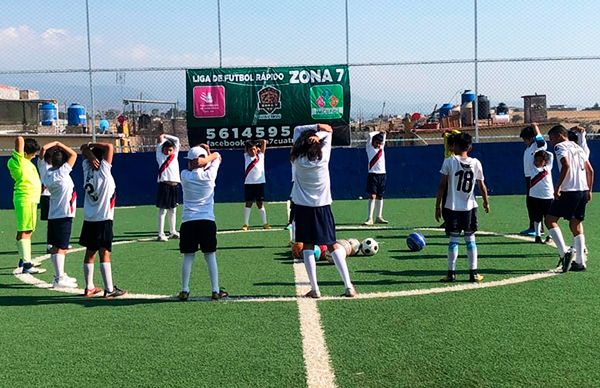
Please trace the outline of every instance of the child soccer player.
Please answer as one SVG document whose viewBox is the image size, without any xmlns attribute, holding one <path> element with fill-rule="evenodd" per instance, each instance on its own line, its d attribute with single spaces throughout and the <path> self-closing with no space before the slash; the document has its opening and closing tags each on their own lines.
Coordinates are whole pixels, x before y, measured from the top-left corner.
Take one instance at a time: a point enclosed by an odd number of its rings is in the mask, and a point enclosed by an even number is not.
<svg viewBox="0 0 600 388">
<path fill-rule="evenodd" d="M 581 126 L 575 126 L 570 128 L 568 132 L 568 136 L 569 140 L 574 142 L 581 147 L 588 158 L 589 158 L 590 154 L 590 150 L 587 143 L 586 132 L 585 128 Z"/>
<path fill-rule="evenodd" d="M 158 241 L 168 241 L 168 237 L 164 233 L 165 218 L 168 214 L 169 226 L 169 237 L 173 239 L 178 239 L 179 235 L 176 230 L 176 212 L 179 201 L 179 190 L 180 182 L 178 156 L 180 146 L 180 142 L 177 137 L 165 134 L 161 134 L 158 139 L 158 143 L 156 147 L 156 157 L 159 167 L 158 175 L 157 179 L 158 183 L 158 187 L 156 207 L 158 208 Z"/>
<path fill-rule="evenodd" d="M 15 210 L 17 231 L 16 236 L 16 244 L 20 256 L 19 267 L 22 267 L 22 272 L 26 274 L 33 274 L 45 272 L 45 270 L 36 268 L 34 264 L 31 260 L 31 236 L 36 227 L 37 213 L 37 206 L 41 193 L 41 184 L 37 169 L 31 161 L 36 155 L 40 149 L 40 147 L 35 139 L 28 139 L 18 136 L 15 141 L 15 148 L 7 164 L 11 176 L 14 181 L 14 185 L 13 202 Z"/>
<path fill-rule="evenodd" d="M 483 205 L 487 214 L 490 210 L 487 188 L 484 183 L 484 177 L 481 163 L 475 158 L 468 157 L 468 153 L 471 149 L 472 139 L 468 133 L 462 133 L 454 137 L 454 155 L 444 160 L 440 171 L 442 175 L 438 188 L 436 200 L 435 217 L 438 222 L 444 216 L 446 234 L 449 238 L 448 253 L 448 275 L 440 280 L 446 282 L 454 282 L 456 278 L 456 264 L 461 231 L 464 232 L 464 238 L 467 248 L 467 255 L 469 260 L 470 275 L 468 279 L 472 282 L 483 282 L 483 276 L 477 273 L 477 265 L 478 253 L 474 235 L 477 230 L 477 204 L 474 193 L 475 181 L 479 187 L 483 200 Z M 444 190 L 447 190 L 447 195 L 444 205 L 442 201 Z M 443 213 L 442 204 L 445 209 Z"/>
<path fill-rule="evenodd" d="M 369 138 L 366 144 L 366 150 L 368 158 L 368 174 L 367 178 L 366 191 L 369 196 L 368 203 L 368 217 L 363 225 L 373 225 L 373 210 L 377 215 L 375 222 L 383 225 L 389 222 L 382 217 L 383 205 L 383 196 L 385 191 L 386 183 L 385 154 L 384 148 L 386 137 L 385 131 L 375 131 L 369 133 Z"/>
<path fill-rule="evenodd" d="M 50 198 L 50 193 L 47 188 L 47 184 L 45 180 L 46 173 L 51 166 L 51 155 L 46 152 L 48 148 L 49 144 L 47 144 L 41 148 L 39 156 L 37 160 L 37 166 L 40 178 L 42 184 L 40 200 L 39 204 L 40 208 L 40 220 L 44 221 L 48 221 L 49 206 Z M 49 253 L 52 247 L 47 240 L 47 253 Z"/>
<path fill-rule="evenodd" d="M 69 245 L 73 220 L 76 210 L 76 192 L 70 174 L 77 158 L 77 154 L 70 148 L 59 142 L 55 141 L 44 145 L 43 150 L 52 164 L 43 178 L 50 195 L 48 219 L 47 241 L 51 246 L 51 260 L 55 271 L 53 287 L 77 287 L 76 279 L 68 276 L 64 270 L 65 258 Z"/>
<path fill-rule="evenodd" d="M 344 296 L 353 298 L 357 294 L 351 281 L 346 262 L 346 250 L 336 243 L 335 221 L 330 207 L 332 200 L 330 188 L 329 163 L 331 151 L 332 126 L 324 124 L 315 124 L 295 127 L 293 137 L 294 141 L 290 158 L 295 168 L 295 179 L 292 191 L 292 197 L 295 207 L 296 241 L 303 243 L 303 258 L 311 286 L 311 290 L 304 296 L 318 299 L 321 295 L 317 281 L 314 251 L 314 245 L 327 245 L 344 283 L 345 290 Z"/>
<path fill-rule="evenodd" d="M 95 287 L 93 280 L 95 256 L 98 251 L 100 259 L 100 270 L 104 285 L 104 298 L 111 298 L 125 295 L 126 291 L 120 289 L 113 284 L 111 262 L 114 209 L 116 198 L 116 185 L 111 173 L 112 163 L 114 150 L 112 144 L 101 143 L 83 144 L 81 149 L 84 159 L 82 164 L 84 179 L 84 220 L 79 240 L 79 244 L 86 247 L 83 269 L 86 287 L 83 295 L 90 298 L 103 290 Z"/>
<path fill-rule="evenodd" d="M 289 231 L 289 237 L 290 239 L 289 244 L 290 248 L 295 242 L 295 224 L 294 220 L 295 210 L 295 205 L 292 199 L 292 195 L 290 192 L 290 198 L 287 204 L 288 206 L 288 221 L 285 229 Z M 293 188 L 294 181 L 295 169 L 293 163 L 291 163 L 291 182 Z"/>
<path fill-rule="evenodd" d="M 265 175 L 264 157 L 267 145 L 267 141 L 263 139 L 256 142 L 250 140 L 246 142 L 244 155 L 245 163 L 245 182 L 244 186 L 245 198 L 244 219 L 243 230 L 248 230 L 249 226 L 249 219 L 253 202 L 255 202 L 260 214 L 263 225 L 263 229 L 270 229 L 267 219 L 266 211 L 264 207 L 264 189 L 266 180 Z"/>
<path fill-rule="evenodd" d="M 182 272 L 182 289 L 178 296 L 180 301 L 187 301 L 189 297 L 189 284 L 192 267 L 198 248 L 203 252 L 208 268 L 212 290 L 212 300 L 218 300 L 228 296 L 228 293 L 219 287 L 218 269 L 216 257 L 217 240 L 216 236 L 217 230 L 214 212 L 214 194 L 215 182 L 221 161 L 220 154 L 215 152 L 211 153 L 207 145 L 191 147 L 186 157 L 188 164 L 187 168 L 181 172 L 181 179 L 183 191 L 183 212 L 181 228 L 180 251 L 183 255 Z"/>
<path fill-rule="evenodd" d="M 529 172 L 531 177 L 529 191 L 532 216 L 534 222 L 535 238 L 535 243 L 543 243 L 541 236 L 542 222 L 548 213 L 553 197 L 553 184 L 551 171 L 553 162 L 553 157 L 552 153 L 542 150 L 538 150 L 534 156 L 534 161 L 530 168 Z M 549 235 L 548 237 L 546 241 L 549 241 Z"/>
<path fill-rule="evenodd" d="M 523 155 L 523 163 L 526 186 L 526 204 L 529 220 L 529 228 L 519 233 L 523 235 L 535 236 L 534 224 L 532 211 L 531 198 L 529 193 L 531 177 L 530 174 L 530 167 L 533 163 L 534 154 L 539 150 L 546 150 L 547 146 L 543 136 L 542 136 L 536 123 L 532 123 L 532 125 L 524 128 L 521 131 L 520 136 L 525 144 L 526 148 Z"/>
<path fill-rule="evenodd" d="M 585 217 L 586 203 L 592 200 L 592 191 L 594 176 L 594 171 L 583 149 L 573 142 L 568 140 L 568 133 L 565 127 L 561 125 L 555 125 L 548 133 L 550 140 L 554 147 L 560 174 L 554 190 L 554 197 L 546 218 L 546 224 L 549 233 L 557 246 L 563 272 L 572 271 L 586 271 L 586 259 L 584 251 L 585 245 L 585 237 L 583 233 L 582 224 Z M 570 229 L 574 237 L 575 262 L 572 263 L 573 250 L 567 249 L 558 221 L 561 217 L 568 220 Z"/>
</svg>

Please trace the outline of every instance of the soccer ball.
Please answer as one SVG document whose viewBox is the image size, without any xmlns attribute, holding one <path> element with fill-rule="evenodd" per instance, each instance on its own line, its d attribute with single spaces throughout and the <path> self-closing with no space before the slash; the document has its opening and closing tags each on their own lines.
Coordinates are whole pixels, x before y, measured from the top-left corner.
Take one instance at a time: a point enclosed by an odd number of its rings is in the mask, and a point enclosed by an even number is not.
<svg viewBox="0 0 600 388">
<path fill-rule="evenodd" d="M 320 246 L 316 245 L 314 247 L 314 256 L 316 261 L 318 261 L 320 260 L 321 252 Z"/>
<path fill-rule="evenodd" d="M 414 252 L 420 251 L 426 246 L 426 242 L 424 236 L 421 234 L 417 232 L 413 232 L 407 237 L 406 242 L 409 249 Z"/>
<path fill-rule="evenodd" d="M 328 250 L 326 245 L 320 245 L 319 248 L 321 253 L 319 259 L 317 260 L 324 261 L 326 260 L 326 255 L 328 254 Z M 316 246 L 315 249 L 316 251 Z"/>
<path fill-rule="evenodd" d="M 367 238 L 362 241 L 361 246 L 361 250 L 364 255 L 369 256 L 375 255 L 378 252 L 379 248 L 378 243 L 372 238 Z"/>
<path fill-rule="evenodd" d="M 303 243 L 299 242 L 297 242 L 293 244 L 292 249 L 292 257 L 295 259 L 302 259 L 302 257 Z"/>
<path fill-rule="evenodd" d="M 347 240 L 350 244 L 352 248 L 352 252 L 351 252 L 350 256 L 353 256 L 359 253 L 361 245 L 360 241 L 356 239 L 352 238 Z"/>
<path fill-rule="evenodd" d="M 348 240 L 342 239 L 343 240 L 338 240 L 337 243 L 342 246 L 345 250 L 346 251 L 346 255 L 349 256 L 352 254 L 352 247 Z"/>
</svg>

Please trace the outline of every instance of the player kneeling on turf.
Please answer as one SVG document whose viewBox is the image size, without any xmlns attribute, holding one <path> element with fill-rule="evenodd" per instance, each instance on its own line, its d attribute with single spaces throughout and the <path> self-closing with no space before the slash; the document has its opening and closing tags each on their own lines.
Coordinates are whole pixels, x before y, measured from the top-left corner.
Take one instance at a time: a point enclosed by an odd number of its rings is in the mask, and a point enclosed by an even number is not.
<svg viewBox="0 0 600 388">
<path fill-rule="evenodd" d="M 83 144 L 81 149 L 84 159 L 82 164 L 84 179 L 84 220 L 79 240 L 79 244 L 86 247 L 83 269 L 86 287 L 83 296 L 91 297 L 103 290 L 94 286 L 93 278 L 95 257 L 98 251 L 100 258 L 100 269 L 104 284 L 104 298 L 111 298 L 125 295 L 126 291 L 120 289 L 113 285 L 111 261 L 114 209 L 116 198 L 116 185 L 111 173 L 112 163 L 114 150 L 112 144 L 101 143 Z"/>
<path fill-rule="evenodd" d="M 456 264 L 461 231 L 464 232 L 464 238 L 467 248 L 467 255 L 469 259 L 470 277 L 470 282 L 479 282 L 483 281 L 483 276 L 477 273 L 477 250 L 474 233 L 477 229 L 477 204 L 474 194 L 475 180 L 478 184 L 483 200 L 483 205 L 487 214 L 490 210 L 487 189 L 484 183 L 484 177 L 481 163 L 475 158 L 468 157 L 468 153 L 471 149 L 472 139 L 469 134 L 461 133 L 454 138 L 454 155 L 444 160 L 440 171 L 442 175 L 438 188 L 436 200 L 435 217 L 438 223 L 443 216 L 445 224 L 445 231 L 449 238 L 448 253 L 448 274 L 440 281 L 447 282 L 455 282 Z M 442 209 L 442 200 L 445 189 L 447 192 L 446 199 Z"/>
<path fill-rule="evenodd" d="M 47 241 L 51 248 L 51 260 L 55 271 L 53 287 L 77 287 L 76 279 L 68 276 L 64 270 L 65 258 L 69 245 L 72 228 L 72 224 L 76 210 L 76 194 L 73 181 L 70 175 L 77 158 L 76 152 L 58 141 L 46 144 L 43 149 L 52 166 L 47 169 L 43 180 L 50 194 L 49 199 Z"/>
<path fill-rule="evenodd" d="M 332 253 L 332 257 L 344 283 L 346 297 L 354 297 L 356 292 L 350 278 L 346 262 L 346 250 L 340 245 L 336 243 L 335 221 L 330 207 L 332 200 L 330 188 L 329 163 L 331 151 L 332 126 L 324 124 L 299 126 L 294 129 L 294 141 L 290 158 L 294 165 L 294 183 L 292 191 L 292 199 L 295 204 L 296 241 L 303 243 L 303 257 L 309 280 L 312 288 L 305 296 L 313 298 L 320 298 L 320 293 L 316 273 L 316 264 L 314 252 L 314 245 L 327 245 L 328 249 Z"/>
<path fill-rule="evenodd" d="M 203 252 L 208 268 L 212 290 L 212 299 L 217 300 L 228 296 L 227 292 L 219 288 L 218 270 L 216 256 L 217 240 L 216 236 L 217 230 L 214 213 L 214 194 L 215 182 L 221 161 L 220 154 L 215 152 L 211 153 L 207 145 L 191 147 L 186 157 L 188 164 L 187 168 L 181 172 L 181 180 L 183 191 L 183 208 L 182 223 L 180 229 L 180 251 L 183 255 L 182 274 L 182 289 L 178 296 L 179 300 L 186 301 L 189 297 L 189 284 L 192 267 L 198 247 Z"/>
</svg>

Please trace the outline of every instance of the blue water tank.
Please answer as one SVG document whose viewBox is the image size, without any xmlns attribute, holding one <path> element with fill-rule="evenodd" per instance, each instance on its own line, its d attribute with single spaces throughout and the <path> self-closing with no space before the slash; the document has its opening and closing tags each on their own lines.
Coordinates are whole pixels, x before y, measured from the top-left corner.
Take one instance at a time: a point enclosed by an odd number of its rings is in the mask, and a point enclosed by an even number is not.
<svg viewBox="0 0 600 388">
<path fill-rule="evenodd" d="M 445 103 L 438 110 L 440 118 L 446 117 L 449 116 L 449 112 L 452 110 L 453 106 L 453 104 L 449 103 Z"/>
<path fill-rule="evenodd" d="M 73 103 L 67 108 L 68 124 L 70 126 L 86 126 L 87 122 L 86 110 L 85 107 L 77 103 Z"/>
<path fill-rule="evenodd" d="M 57 107 L 54 103 L 48 102 L 43 102 L 40 107 L 39 110 L 41 125 L 46 126 L 51 126 L 57 122 L 58 118 L 58 111 Z"/>
<path fill-rule="evenodd" d="M 461 105 L 471 102 L 474 102 L 476 99 L 476 93 L 471 90 L 466 90 L 462 93 L 461 98 Z"/>
<path fill-rule="evenodd" d="M 99 121 L 98 127 L 101 133 L 106 133 L 108 132 L 110 128 L 110 124 L 108 120 L 103 119 Z"/>
</svg>

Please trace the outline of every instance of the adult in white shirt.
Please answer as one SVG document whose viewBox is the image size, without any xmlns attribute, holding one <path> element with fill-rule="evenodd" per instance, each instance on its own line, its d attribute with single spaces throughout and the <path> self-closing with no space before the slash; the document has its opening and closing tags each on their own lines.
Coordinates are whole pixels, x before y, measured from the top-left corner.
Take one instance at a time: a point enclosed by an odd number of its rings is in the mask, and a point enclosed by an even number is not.
<svg viewBox="0 0 600 388">
<path fill-rule="evenodd" d="M 270 229 L 270 225 L 268 224 L 266 210 L 264 206 L 266 177 L 265 168 L 265 157 L 267 142 L 264 138 L 258 141 L 248 140 L 245 145 L 244 158 L 245 167 L 244 194 L 245 205 L 243 215 L 243 223 L 242 230 L 249 230 L 249 222 L 252 205 L 255 202 L 261 217 L 263 229 Z"/>
<path fill-rule="evenodd" d="M 594 177 L 594 171 L 583 149 L 573 142 L 568 140 L 568 131 L 563 125 L 555 125 L 548 133 L 550 140 L 554 146 L 558 166 L 560 174 L 554 190 L 554 198 L 546 218 L 546 225 L 552 238 L 557 246 L 563 272 L 572 271 L 586 271 L 585 240 L 582 225 L 585 215 L 586 204 L 591 201 Z M 566 246 L 558 221 L 561 217 L 569 221 L 569 227 L 574 237 L 573 242 L 574 252 Z M 575 262 L 572 262 L 573 253 L 575 253 Z"/>
<path fill-rule="evenodd" d="M 332 257 L 344 283 L 345 289 L 344 295 L 348 297 L 354 297 L 356 292 L 350 278 L 346 262 L 346 250 L 336 242 L 335 221 L 330 207 L 332 200 L 330 189 L 329 163 L 331 151 L 332 127 L 326 124 L 314 124 L 295 127 L 293 136 L 294 142 L 290 157 L 295 169 L 292 199 L 295 204 L 295 211 L 296 241 L 304 244 L 302 253 L 309 280 L 312 288 L 305 296 L 318 299 L 321 295 L 317 281 L 314 245 L 327 245 Z"/>
<path fill-rule="evenodd" d="M 369 138 L 366 144 L 366 151 L 368 159 L 368 173 L 367 178 L 366 191 L 369 196 L 368 203 L 368 216 L 364 224 L 367 225 L 373 225 L 373 214 L 375 210 L 377 215 L 375 221 L 376 223 L 385 224 L 389 223 L 382 217 L 383 205 L 383 197 L 385 192 L 386 184 L 385 148 L 386 135 L 385 131 L 374 131 L 369 133 Z"/>
<path fill-rule="evenodd" d="M 156 159 L 159 167 L 157 179 L 158 187 L 156 205 L 158 209 L 158 241 L 168 241 L 168 238 L 178 239 L 179 235 L 176 230 L 176 213 L 177 207 L 180 201 L 180 173 L 179 169 L 178 156 L 180 148 L 180 140 L 175 136 L 165 134 L 161 134 L 158 138 L 158 143 L 156 147 Z M 164 231 L 165 219 L 168 216 L 169 224 L 169 236 L 165 235 Z"/>
</svg>

